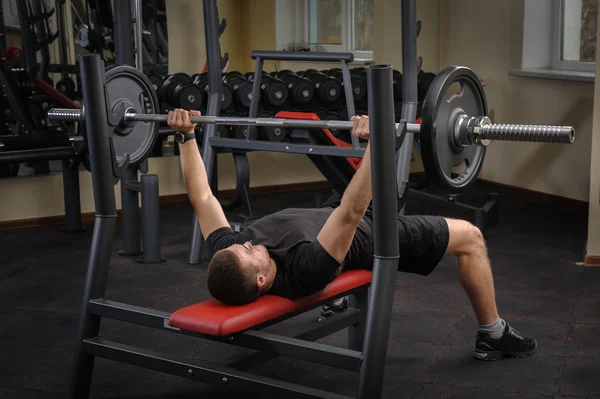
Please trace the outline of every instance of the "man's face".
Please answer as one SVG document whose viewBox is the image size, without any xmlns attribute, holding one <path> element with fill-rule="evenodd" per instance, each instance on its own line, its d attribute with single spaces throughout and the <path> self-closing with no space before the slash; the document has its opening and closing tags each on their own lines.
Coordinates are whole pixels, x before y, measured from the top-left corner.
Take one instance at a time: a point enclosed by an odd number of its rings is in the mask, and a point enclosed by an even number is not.
<svg viewBox="0 0 600 399">
<path fill-rule="evenodd" d="M 267 249 L 261 245 L 254 246 L 250 242 L 246 242 L 243 244 L 236 244 L 228 248 L 239 258 L 241 267 L 246 268 L 250 267 L 257 271 L 262 271 L 268 267 L 270 263 L 269 260 L 269 255 Z"/>
</svg>

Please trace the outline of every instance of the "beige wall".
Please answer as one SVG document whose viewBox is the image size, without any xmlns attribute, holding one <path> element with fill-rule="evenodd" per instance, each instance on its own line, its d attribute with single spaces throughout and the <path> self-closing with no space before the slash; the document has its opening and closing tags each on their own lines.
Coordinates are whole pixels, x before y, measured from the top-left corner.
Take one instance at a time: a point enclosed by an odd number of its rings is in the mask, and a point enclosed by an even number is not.
<svg viewBox="0 0 600 399">
<path fill-rule="evenodd" d="M 585 201 L 589 198 L 590 149 L 592 129 L 593 84 L 508 76 L 508 70 L 519 67 L 521 60 L 523 25 L 523 1 L 467 0 L 442 1 L 447 4 L 441 17 L 444 22 L 440 37 L 444 55 L 440 62 L 441 66 L 459 64 L 469 66 L 487 83 L 486 92 L 490 113 L 497 122 L 525 124 L 574 125 L 577 134 L 575 145 L 564 145 L 509 143 L 496 142 L 489 146 L 481 177 L 496 182 Z"/>
<path fill-rule="evenodd" d="M 586 257 L 600 257 L 600 163 L 600 138 L 597 133 L 592 136 L 591 143 L 590 185 L 589 206 L 588 235 Z M 593 132 L 600 132 L 600 85 L 596 85 L 594 92 L 593 123 Z M 596 52 L 596 76 L 600 76 L 600 52 Z M 598 33 L 600 33 L 600 23 L 598 26 Z M 599 262 L 592 262 L 596 264 Z"/>
<path fill-rule="evenodd" d="M 482 177 L 490 180 L 587 201 L 589 197 L 589 174 L 593 94 L 593 84 L 513 77 L 508 76 L 508 70 L 519 66 L 521 54 L 523 0 L 504 2 L 488 0 L 419 0 L 417 12 L 424 25 L 418 43 L 418 54 L 423 57 L 425 71 L 439 71 L 444 65 L 457 64 L 467 65 L 488 82 L 486 90 L 493 120 L 520 123 L 573 124 L 577 130 L 577 143 L 571 146 L 495 143 L 489 147 Z M 228 27 L 221 39 L 222 50 L 229 53 L 232 60 L 232 69 L 245 71 L 254 70 L 249 54 L 252 49 L 275 49 L 275 0 L 218 0 L 220 16 L 228 20 Z M 61 175 L 3 180 L 0 199 L 0 221 L 30 218 L 64 214 Z M 170 68 L 172 72 L 181 71 L 196 73 L 203 67 L 205 60 L 204 28 L 202 22 L 202 2 L 195 0 L 167 0 L 170 46 Z M 252 186 L 318 181 L 324 179 L 305 156 L 269 153 L 250 154 Z M 401 13 L 399 1 L 375 0 L 375 62 L 392 64 L 401 70 Z M 160 195 L 185 193 L 177 158 L 151 158 L 149 171 L 160 175 Z M 220 187 L 227 190 L 235 185 L 233 165 L 229 156 L 220 156 Z M 94 211 L 89 172 L 81 172 L 82 211 Z M 267 62 L 264 69 L 307 69 L 310 65 Z"/>
</svg>

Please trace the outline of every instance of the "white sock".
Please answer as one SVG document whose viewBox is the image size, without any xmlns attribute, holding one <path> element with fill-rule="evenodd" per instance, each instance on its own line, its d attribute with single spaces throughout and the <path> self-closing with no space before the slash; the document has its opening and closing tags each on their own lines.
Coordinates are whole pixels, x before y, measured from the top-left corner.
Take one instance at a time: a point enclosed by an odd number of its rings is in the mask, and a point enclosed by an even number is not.
<svg viewBox="0 0 600 399">
<path fill-rule="evenodd" d="M 494 323 L 486 325 L 480 325 L 479 330 L 480 332 L 489 334 L 492 339 L 496 339 L 500 338 L 503 334 L 506 324 L 506 323 L 502 318 L 498 318 Z"/>
</svg>

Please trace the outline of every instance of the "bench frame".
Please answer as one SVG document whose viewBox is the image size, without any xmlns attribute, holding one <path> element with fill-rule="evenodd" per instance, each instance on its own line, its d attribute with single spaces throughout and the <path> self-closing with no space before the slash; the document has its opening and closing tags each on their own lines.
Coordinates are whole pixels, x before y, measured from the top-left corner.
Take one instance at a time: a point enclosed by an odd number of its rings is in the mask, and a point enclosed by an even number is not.
<svg viewBox="0 0 600 399">
<path fill-rule="evenodd" d="M 268 396 L 299 398 L 344 398 L 338 394 L 248 373 L 248 369 L 279 356 L 285 356 L 358 371 L 358 382 L 355 397 L 362 399 L 381 397 L 399 256 L 397 223 L 399 192 L 395 190 L 398 174 L 409 171 L 412 135 L 408 133 L 399 151 L 395 154 L 395 137 L 392 83 L 392 66 L 376 65 L 369 68 L 368 79 L 370 128 L 373 133 L 371 139 L 375 254 L 371 285 L 367 284 L 325 299 L 299 311 L 288 314 L 231 336 L 223 337 L 203 335 L 170 327 L 168 323 L 170 313 L 107 300 L 105 295 L 117 221 L 116 199 L 114 193 L 118 173 L 109 139 L 115 128 L 109 122 L 106 100 L 104 63 L 98 54 L 85 54 L 80 57 L 82 91 L 96 213 L 68 397 L 80 399 L 89 397 L 95 358 L 100 357 L 218 385 Z M 252 349 L 258 352 L 221 366 L 210 363 L 177 359 L 171 355 L 100 339 L 99 332 L 102 318 L 108 318 Z M 416 0 L 403 0 L 403 83 L 404 93 L 403 120 L 415 120 L 417 99 Z M 293 337 L 287 337 L 265 332 L 264 328 L 343 296 L 352 298 L 349 310 L 322 321 L 313 328 Z M 212 91 L 208 106 L 208 116 L 217 112 L 220 101 L 219 84 L 218 18 L 216 0 L 203 0 L 206 35 L 208 66 Z M 210 144 L 215 132 L 214 125 L 207 125 L 204 134 L 203 156 L 210 182 L 215 151 Z M 348 349 L 313 342 L 344 328 L 349 328 Z M 307 56 L 313 61 L 352 60 L 352 55 L 317 53 L 298 54 L 289 53 L 285 56 L 289 62 Z M 282 53 L 254 52 L 253 56 L 264 59 L 282 58 Z M 401 167 L 396 164 L 396 155 L 403 161 Z M 315 146 L 307 145 L 306 151 Z"/>
</svg>

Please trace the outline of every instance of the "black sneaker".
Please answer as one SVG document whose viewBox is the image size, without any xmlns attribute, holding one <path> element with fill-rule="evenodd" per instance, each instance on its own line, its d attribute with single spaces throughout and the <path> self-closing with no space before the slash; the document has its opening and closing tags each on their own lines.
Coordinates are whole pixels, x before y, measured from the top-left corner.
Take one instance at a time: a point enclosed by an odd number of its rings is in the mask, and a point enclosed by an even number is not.
<svg viewBox="0 0 600 399">
<path fill-rule="evenodd" d="M 327 318 L 343 312 L 349 308 L 349 302 L 346 296 L 328 304 L 323 305 L 321 311 L 320 318 L 319 316 L 319 321 L 322 321 Z"/>
<path fill-rule="evenodd" d="M 521 358 L 529 356 L 535 353 L 537 349 L 537 343 L 535 339 L 522 337 L 519 333 L 506 322 L 505 329 L 502 336 L 497 339 L 493 339 L 486 333 L 478 332 L 474 352 L 474 356 L 476 359 L 489 361 L 496 360 L 506 357 L 512 357 Z"/>
</svg>

